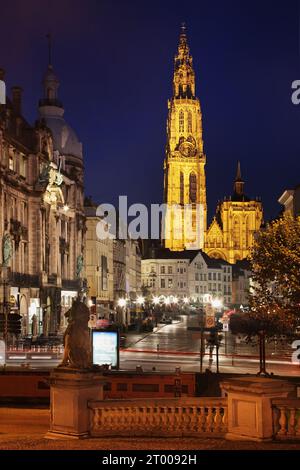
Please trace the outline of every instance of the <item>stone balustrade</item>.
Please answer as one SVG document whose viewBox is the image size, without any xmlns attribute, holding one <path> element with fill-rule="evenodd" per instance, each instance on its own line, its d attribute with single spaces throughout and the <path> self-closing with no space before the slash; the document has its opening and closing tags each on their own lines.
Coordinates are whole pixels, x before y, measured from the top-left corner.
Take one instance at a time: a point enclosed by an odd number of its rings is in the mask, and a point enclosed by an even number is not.
<svg viewBox="0 0 300 470">
<path fill-rule="evenodd" d="M 274 436 L 277 439 L 293 440 L 300 439 L 300 399 L 272 399 L 273 416 Z"/>
<path fill-rule="evenodd" d="M 157 436 L 190 436 L 223 437 L 227 431 L 227 398 L 189 398 L 155 399 L 147 399 L 90 401 L 88 405 L 91 411 L 90 436 Z"/>
</svg>

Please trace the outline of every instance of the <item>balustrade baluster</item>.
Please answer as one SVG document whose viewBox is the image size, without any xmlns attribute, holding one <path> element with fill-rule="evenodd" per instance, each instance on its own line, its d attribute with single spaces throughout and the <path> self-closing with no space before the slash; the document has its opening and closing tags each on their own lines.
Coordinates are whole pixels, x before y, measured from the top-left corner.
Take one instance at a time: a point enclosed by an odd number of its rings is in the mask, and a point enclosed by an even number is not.
<svg viewBox="0 0 300 470">
<path fill-rule="evenodd" d="M 212 432 L 214 420 L 214 416 L 213 407 L 209 406 L 206 420 L 206 432 Z"/>
<path fill-rule="evenodd" d="M 219 405 L 216 408 L 216 410 L 214 418 L 214 431 L 219 432 L 221 431 L 222 427 L 222 422 L 221 409 Z"/>
<path fill-rule="evenodd" d="M 203 406 L 201 406 L 200 409 L 200 427 L 199 431 L 202 432 L 206 432 L 206 408 Z"/>
<path fill-rule="evenodd" d="M 278 432 L 278 435 L 286 435 L 287 433 L 287 421 L 286 410 L 284 406 L 279 406 L 280 414 L 279 422 L 280 428 Z"/>
<path fill-rule="evenodd" d="M 289 408 L 290 416 L 289 414 L 288 425 L 288 430 L 287 434 L 290 436 L 294 436 L 296 433 L 295 427 L 296 425 L 296 409 L 294 408 Z"/>
</svg>

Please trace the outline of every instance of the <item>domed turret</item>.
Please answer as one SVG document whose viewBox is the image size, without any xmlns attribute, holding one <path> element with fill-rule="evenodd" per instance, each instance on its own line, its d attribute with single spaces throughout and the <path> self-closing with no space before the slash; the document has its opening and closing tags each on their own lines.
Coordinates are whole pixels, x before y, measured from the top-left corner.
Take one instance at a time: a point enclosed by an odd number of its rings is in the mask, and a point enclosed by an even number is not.
<svg viewBox="0 0 300 470">
<path fill-rule="evenodd" d="M 49 64 L 43 79 L 44 97 L 39 100 L 39 115 L 45 122 L 48 128 L 51 130 L 53 138 L 53 148 L 59 152 L 59 154 L 66 157 L 66 162 L 76 164 L 76 160 L 82 161 L 82 145 L 73 129 L 71 127 L 64 119 L 64 110 L 62 102 L 58 98 L 58 89 L 60 84 L 59 80 L 54 72 L 51 60 L 50 45 L 49 48 Z"/>
</svg>

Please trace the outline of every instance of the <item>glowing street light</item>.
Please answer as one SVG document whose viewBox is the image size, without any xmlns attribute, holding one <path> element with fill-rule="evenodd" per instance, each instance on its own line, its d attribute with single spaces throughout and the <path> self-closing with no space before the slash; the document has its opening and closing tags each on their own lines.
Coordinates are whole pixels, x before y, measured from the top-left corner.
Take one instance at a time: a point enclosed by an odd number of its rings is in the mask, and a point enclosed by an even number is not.
<svg viewBox="0 0 300 470">
<path fill-rule="evenodd" d="M 153 299 L 153 303 L 154 305 L 158 305 L 160 302 L 160 301 L 159 297 L 155 296 Z"/>
<path fill-rule="evenodd" d="M 164 300 L 165 305 L 170 305 L 170 298 L 168 297 L 167 296 Z"/>
<path fill-rule="evenodd" d="M 184 304 L 188 304 L 189 302 L 189 298 L 188 297 L 184 297 L 183 300 Z"/>
<path fill-rule="evenodd" d="M 213 308 L 217 309 L 221 309 L 223 305 L 222 301 L 219 299 L 213 299 L 211 303 L 213 307 Z"/>
<path fill-rule="evenodd" d="M 178 299 L 175 295 L 175 297 L 173 297 L 173 303 L 176 304 L 178 303 Z"/>
<path fill-rule="evenodd" d="M 120 298 L 118 301 L 118 306 L 122 308 L 126 306 L 127 300 L 124 298 Z"/>
<path fill-rule="evenodd" d="M 145 301 L 145 298 L 142 296 L 138 296 L 136 302 L 138 305 L 143 305 Z"/>
</svg>

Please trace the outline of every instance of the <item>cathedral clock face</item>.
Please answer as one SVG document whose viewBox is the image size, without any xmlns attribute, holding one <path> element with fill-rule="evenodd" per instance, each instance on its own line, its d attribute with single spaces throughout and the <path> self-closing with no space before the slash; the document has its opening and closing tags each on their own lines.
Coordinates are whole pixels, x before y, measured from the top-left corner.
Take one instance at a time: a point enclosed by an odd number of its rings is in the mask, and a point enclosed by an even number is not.
<svg viewBox="0 0 300 470">
<path fill-rule="evenodd" d="M 179 149 L 180 153 L 185 157 L 192 157 L 195 155 L 196 151 L 196 146 L 195 139 L 191 136 L 185 140 L 185 141 L 180 144 Z"/>
</svg>

